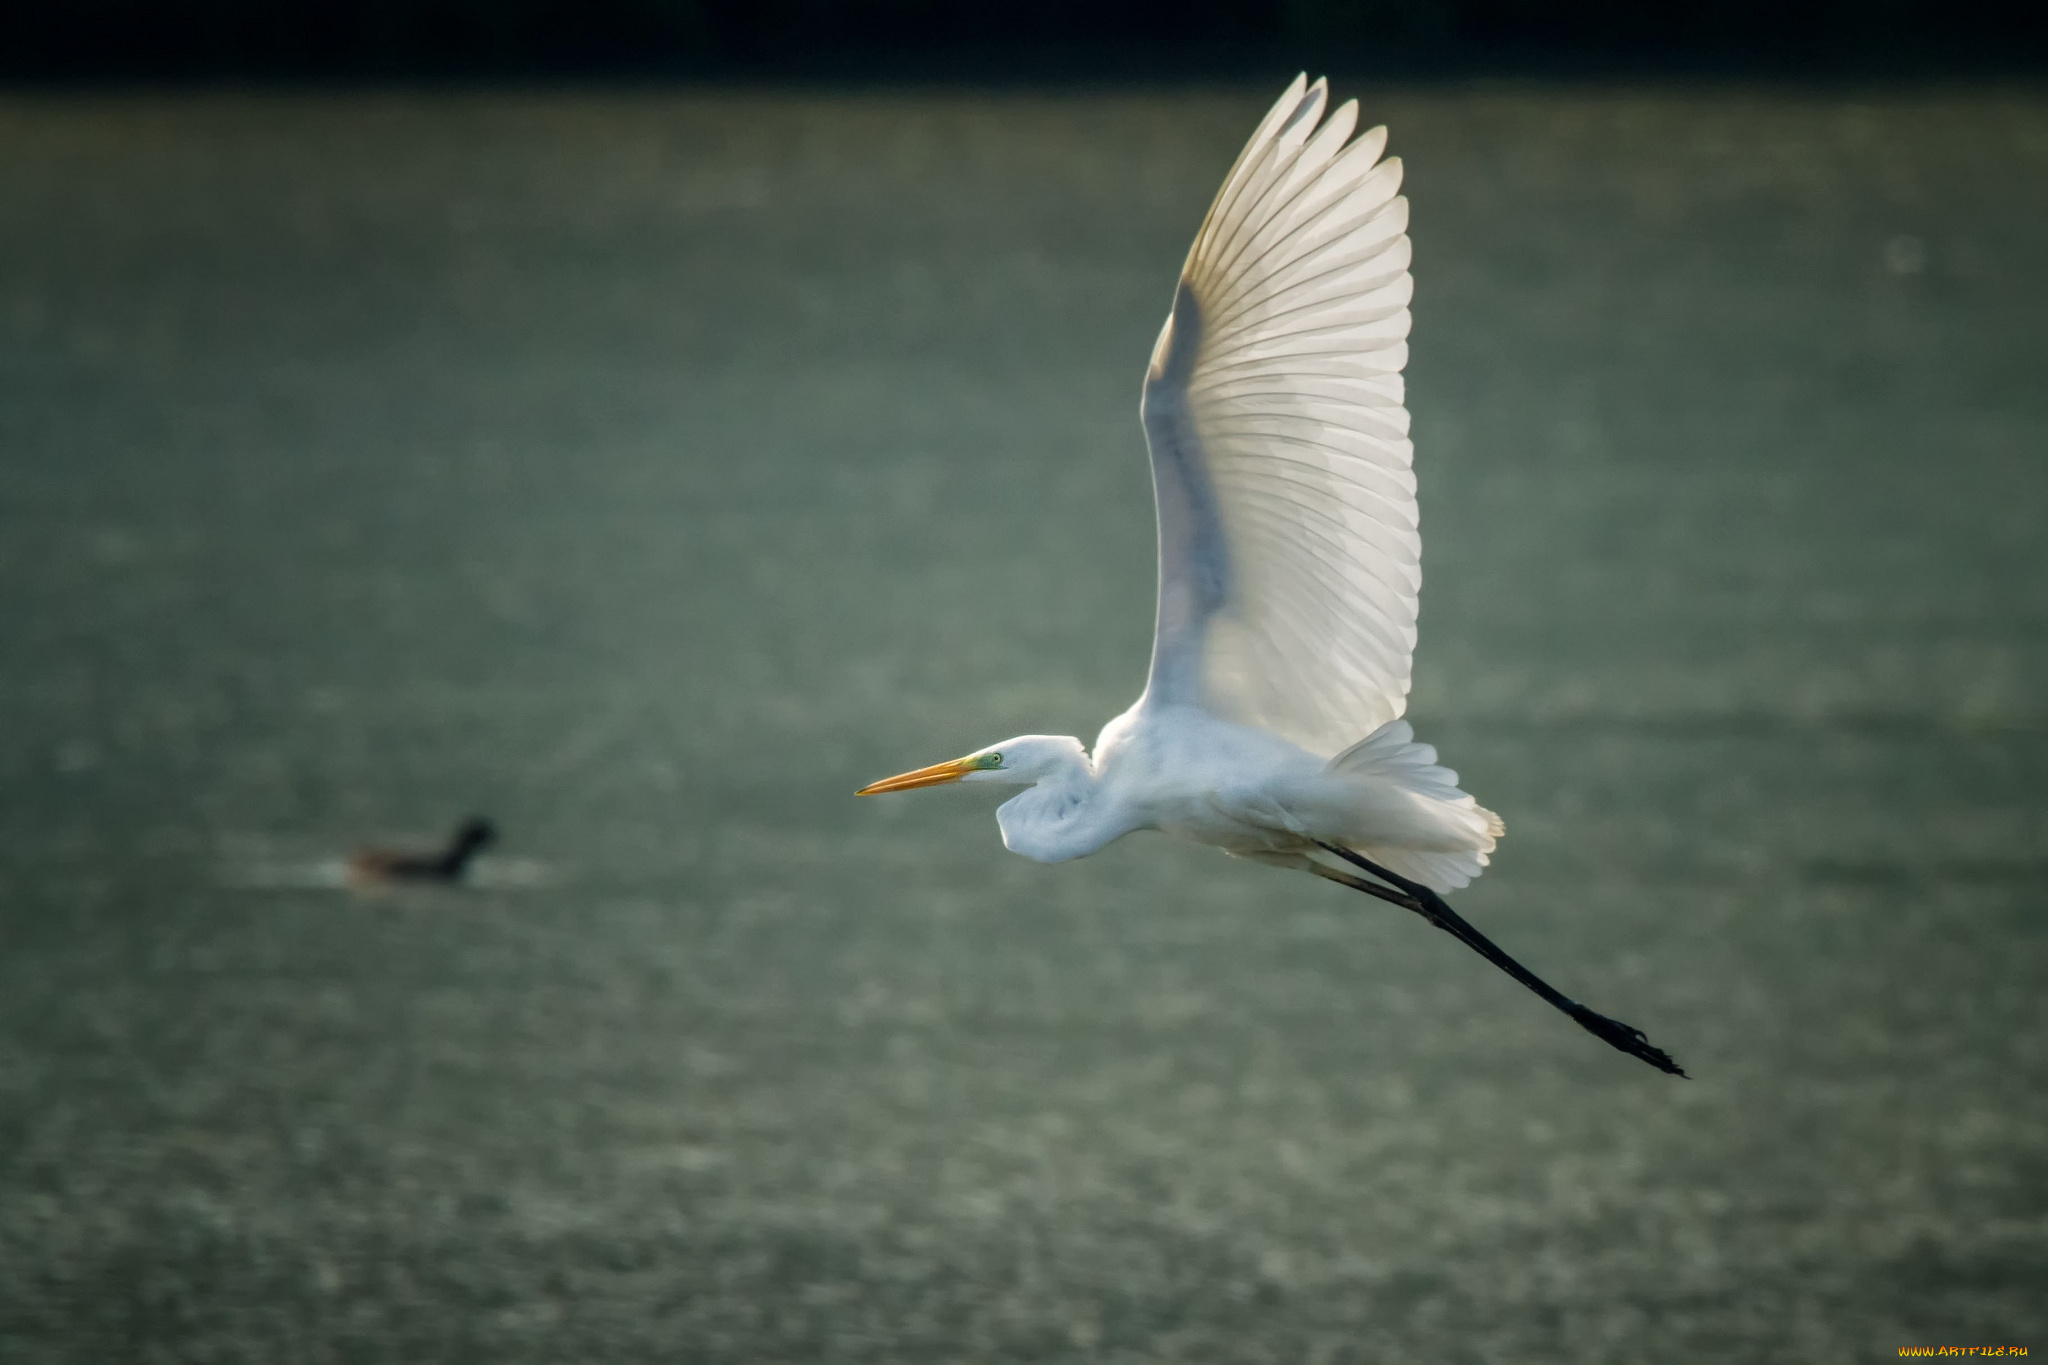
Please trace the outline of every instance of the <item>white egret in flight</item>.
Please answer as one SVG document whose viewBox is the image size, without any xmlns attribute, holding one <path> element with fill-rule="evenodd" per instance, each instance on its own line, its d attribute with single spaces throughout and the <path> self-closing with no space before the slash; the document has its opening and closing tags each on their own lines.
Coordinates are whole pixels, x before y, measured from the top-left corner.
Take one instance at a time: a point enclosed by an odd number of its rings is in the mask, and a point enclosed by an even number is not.
<svg viewBox="0 0 2048 1365">
<path fill-rule="evenodd" d="M 1144 380 L 1141 411 L 1152 463 L 1159 543 L 1158 599 L 1152 660 L 1144 695 L 1100 732 L 1092 756 L 1075 737 L 1026 735 L 862 788 L 862 796 L 963 781 L 1024 786 L 996 815 L 1007 848 L 1046 863 L 1082 857 L 1137 829 L 1161 830 L 1269 864 L 1307 871 L 1410 910 L 1455 936 L 1602 1040 L 1671 1074 L 1685 1074 L 1641 1032 L 1562 996 L 1465 922 L 1438 896 L 1478 877 L 1503 830 L 1404 722 L 1420 584 L 1418 518 L 1403 383 L 1412 281 L 1399 160 L 1382 158 L 1384 128 L 1355 137 L 1355 101 L 1326 114 L 1327 85 L 1298 78 L 1270 110 L 1231 169 L 1196 237 Z"/>
</svg>

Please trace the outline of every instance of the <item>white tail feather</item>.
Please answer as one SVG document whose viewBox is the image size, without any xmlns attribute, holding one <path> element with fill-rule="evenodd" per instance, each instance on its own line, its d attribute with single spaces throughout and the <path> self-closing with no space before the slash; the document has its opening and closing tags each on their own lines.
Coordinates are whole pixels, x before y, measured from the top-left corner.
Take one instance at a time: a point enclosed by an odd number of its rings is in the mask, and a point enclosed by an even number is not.
<svg viewBox="0 0 2048 1365">
<path fill-rule="evenodd" d="M 1419 798 L 1442 833 L 1464 848 L 1422 848 L 1360 840 L 1354 850 L 1398 874 L 1442 892 L 1462 888 L 1482 873 L 1505 826 L 1497 814 L 1478 806 L 1474 798 L 1459 788 L 1457 772 L 1439 765 L 1434 747 L 1415 741 L 1411 725 L 1396 718 L 1330 760 L 1325 769 L 1331 775 L 1391 783 Z"/>
</svg>

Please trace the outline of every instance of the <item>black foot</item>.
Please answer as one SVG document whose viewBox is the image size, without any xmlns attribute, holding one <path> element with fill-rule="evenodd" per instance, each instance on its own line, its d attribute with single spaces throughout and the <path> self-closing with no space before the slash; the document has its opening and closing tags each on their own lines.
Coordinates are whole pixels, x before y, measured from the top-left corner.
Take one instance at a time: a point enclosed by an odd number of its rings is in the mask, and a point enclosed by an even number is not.
<svg viewBox="0 0 2048 1365">
<path fill-rule="evenodd" d="M 1585 1030 L 1619 1050 L 1637 1058 L 1668 1074 L 1689 1079 L 1686 1072 L 1665 1052 L 1651 1043 L 1641 1030 L 1575 1003 L 1566 1013 Z"/>
</svg>

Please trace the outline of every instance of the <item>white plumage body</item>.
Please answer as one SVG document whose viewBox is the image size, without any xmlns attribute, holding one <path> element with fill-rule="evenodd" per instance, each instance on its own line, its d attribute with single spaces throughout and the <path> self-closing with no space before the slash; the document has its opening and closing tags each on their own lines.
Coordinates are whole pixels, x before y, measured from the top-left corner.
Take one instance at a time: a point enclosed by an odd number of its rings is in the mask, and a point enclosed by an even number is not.
<svg viewBox="0 0 2048 1365">
<path fill-rule="evenodd" d="M 1442 890 L 1464 886 L 1478 874 L 1502 826 L 1456 786 L 1456 773 L 1437 766 L 1432 748 L 1414 743 L 1406 722 L 1393 721 L 1366 741 L 1328 762 L 1271 733 L 1219 719 L 1199 707 L 1140 703 L 1105 726 L 1091 756 L 1068 737 L 1024 736 L 992 748 L 1005 757 L 1004 769 L 970 774 L 963 781 L 1015 781 L 1042 770 L 1027 790 L 998 809 L 1005 847 L 1041 862 L 1060 862 L 1083 856 L 1130 832 L 1151 829 L 1278 865 L 1300 866 L 1321 842 L 1349 846 L 1393 870 Z"/>
</svg>

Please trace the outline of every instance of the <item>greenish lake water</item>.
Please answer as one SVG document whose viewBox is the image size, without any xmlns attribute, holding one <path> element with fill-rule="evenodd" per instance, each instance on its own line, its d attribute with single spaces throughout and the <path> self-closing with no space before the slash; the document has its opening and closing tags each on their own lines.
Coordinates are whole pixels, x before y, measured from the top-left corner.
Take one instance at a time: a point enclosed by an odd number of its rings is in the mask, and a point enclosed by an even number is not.
<svg viewBox="0 0 2048 1365">
<path fill-rule="evenodd" d="M 860 783 L 1026 730 L 1094 734 L 1140 687 L 1152 613 L 1152 508 L 1135 406 L 1141 369 L 1205 202 L 1273 91 L 4 96 L 0 119 L 0 1352 L 9 1362 L 533 1361 L 1860 1362 L 1939 1343 L 2048 1346 L 2048 381 L 2048 97 L 2026 88 L 1892 94 L 1448 87 L 1362 92 L 1410 167 L 1417 287 L 1411 380 L 1427 571 L 1412 718 L 1509 832 L 1459 910 L 1567 992 L 1647 1030 L 1697 1077 L 1678 1083 L 1596 1043 L 1442 933 L 1343 890 L 1140 835 L 1078 865 L 1039 868 L 1001 850 L 986 792 L 855 801 Z M 475 810 L 506 831 L 474 890 L 353 895 L 330 883 L 359 839 L 436 834 Z"/>
</svg>

